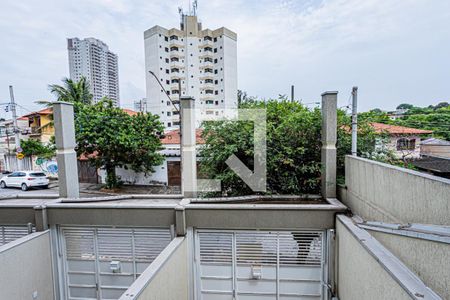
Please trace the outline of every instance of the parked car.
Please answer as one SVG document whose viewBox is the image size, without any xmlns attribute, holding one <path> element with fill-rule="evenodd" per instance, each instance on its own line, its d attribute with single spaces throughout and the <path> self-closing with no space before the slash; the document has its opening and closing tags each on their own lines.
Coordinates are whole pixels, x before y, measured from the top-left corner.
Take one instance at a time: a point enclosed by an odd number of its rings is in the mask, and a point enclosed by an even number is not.
<svg viewBox="0 0 450 300">
<path fill-rule="evenodd" d="M 23 191 L 27 191 L 31 187 L 37 187 L 48 188 L 49 183 L 49 179 L 47 178 L 46 174 L 42 172 L 30 171 L 17 171 L 5 176 L 0 179 L 0 188 L 13 187 L 20 187 Z"/>
</svg>

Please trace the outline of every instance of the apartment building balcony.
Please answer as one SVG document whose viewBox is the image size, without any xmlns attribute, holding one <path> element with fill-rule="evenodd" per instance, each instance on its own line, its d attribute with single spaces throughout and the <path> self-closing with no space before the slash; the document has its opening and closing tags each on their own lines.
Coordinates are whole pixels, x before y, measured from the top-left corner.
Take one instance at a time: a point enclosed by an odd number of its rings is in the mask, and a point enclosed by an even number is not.
<svg viewBox="0 0 450 300">
<path fill-rule="evenodd" d="M 175 68 L 184 69 L 185 65 L 185 64 L 180 61 L 171 61 L 169 64 L 170 68 Z"/>
<path fill-rule="evenodd" d="M 171 53 L 170 51 L 170 56 L 168 57 L 173 58 L 175 57 L 180 59 L 183 58 L 184 58 L 184 54 L 183 52 L 173 51 Z"/>
<path fill-rule="evenodd" d="M 200 56 L 199 54 L 199 58 L 203 59 L 206 58 L 213 58 L 213 52 L 209 51 L 204 51 Z"/>
<path fill-rule="evenodd" d="M 174 40 L 176 39 L 172 40 L 169 43 L 169 47 L 182 47 L 186 46 L 183 44 L 185 43 L 180 40 Z"/>
<path fill-rule="evenodd" d="M 214 42 L 209 40 L 204 40 L 206 41 L 202 41 L 201 44 L 200 46 L 199 44 L 199 48 L 212 47 L 214 46 Z"/>
</svg>

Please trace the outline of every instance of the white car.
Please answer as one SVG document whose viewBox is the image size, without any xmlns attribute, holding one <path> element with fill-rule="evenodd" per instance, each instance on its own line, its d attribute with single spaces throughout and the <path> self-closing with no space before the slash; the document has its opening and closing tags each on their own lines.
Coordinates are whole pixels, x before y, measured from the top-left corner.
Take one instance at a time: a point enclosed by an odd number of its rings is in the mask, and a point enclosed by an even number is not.
<svg viewBox="0 0 450 300">
<path fill-rule="evenodd" d="M 47 178 L 46 174 L 42 172 L 30 171 L 16 171 L 1 178 L 0 183 L 0 188 L 13 187 L 20 187 L 23 191 L 27 191 L 31 187 L 37 187 L 48 188 L 49 183 L 49 179 Z"/>
</svg>

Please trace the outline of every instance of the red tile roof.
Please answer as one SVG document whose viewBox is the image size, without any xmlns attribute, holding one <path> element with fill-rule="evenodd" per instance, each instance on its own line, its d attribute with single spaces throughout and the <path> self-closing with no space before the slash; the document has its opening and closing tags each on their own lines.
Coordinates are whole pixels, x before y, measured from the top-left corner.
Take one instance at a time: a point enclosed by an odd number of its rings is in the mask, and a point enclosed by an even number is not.
<svg viewBox="0 0 450 300">
<path fill-rule="evenodd" d="M 390 134 L 430 134 L 433 132 L 429 130 L 427 130 L 419 129 L 401 126 L 392 125 L 380 123 L 371 123 L 371 125 L 375 130 L 375 132 L 380 133 L 386 132 Z"/>
<path fill-rule="evenodd" d="M 166 131 L 165 133 L 165 137 L 161 140 L 162 145 L 169 144 L 180 144 L 180 134 L 179 129 L 175 129 L 175 130 Z M 204 144 L 205 142 L 202 138 L 201 136 L 203 131 L 202 129 L 196 129 L 196 143 L 199 144 Z"/>
<path fill-rule="evenodd" d="M 130 109 L 123 108 L 122 110 L 126 113 L 131 116 L 137 115 L 139 113 Z"/>
</svg>

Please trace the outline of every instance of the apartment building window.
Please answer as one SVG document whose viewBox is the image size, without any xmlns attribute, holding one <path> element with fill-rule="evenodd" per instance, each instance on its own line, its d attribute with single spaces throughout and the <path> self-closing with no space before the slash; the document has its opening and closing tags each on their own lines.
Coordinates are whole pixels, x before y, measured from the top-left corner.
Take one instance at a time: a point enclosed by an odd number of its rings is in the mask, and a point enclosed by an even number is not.
<svg viewBox="0 0 450 300">
<path fill-rule="evenodd" d="M 179 60 L 179 58 L 177 57 L 173 57 L 169 60 L 171 60 L 171 62 L 178 62 Z"/>
<path fill-rule="evenodd" d="M 213 82 L 217 85 L 218 84 L 218 80 L 215 80 L 215 82 Z"/>
<path fill-rule="evenodd" d="M 179 51 L 179 48 L 175 46 L 172 46 L 170 49 L 170 51 Z"/>
<path fill-rule="evenodd" d="M 214 63 L 217 63 L 219 61 L 216 59 L 214 59 Z"/>
<path fill-rule="evenodd" d="M 215 93 L 215 95 L 218 95 L 218 90 L 216 90 Z"/>
<path fill-rule="evenodd" d="M 213 70 L 210 68 L 205 68 L 205 73 L 213 73 Z"/>
<path fill-rule="evenodd" d="M 171 83 L 179 83 L 179 79 L 173 79 L 172 78 Z"/>
<path fill-rule="evenodd" d="M 170 95 L 170 91 L 165 92 L 168 94 L 166 95 Z"/>
<path fill-rule="evenodd" d="M 168 80 L 166 80 L 166 84 L 170 84 L 170 81 Z"/>
<path fill-rule="evenodd" d="M 166 63 L 169 63 L 169 59 L 167 57 L 165 60 Z"/>
<path fill-rule="evenodd" d="M 169 110 L 167 113 L 167 116 L 171 116 L 171 112 Z"/>
<path fill-rule="evenodd" d="M 214 53 L 217 53 L 217 48 L 214 48 Z"/>
<path fill-rule="evenodd" d="M 214 71 L 214 74 L 218 74 L 218 70 L 216 68 Z"/>
<path fill-rule="evenodd" d="M 171 42 L 173 40 L 178 40 L 178 36 L 174 35 L 170 36 L 170 38 Z"/>
<path fill-rule="evenodd" d="M 179 71 L 179 69 L 177 68 L 172 68 L 171 71 L 172 73 L 176 73 L 174 72 L 178 73 Z"/>
<path fill-rule="evenodd" d="M 169 69 L 166 69 L 166 74 L 169 74 Z"/>
<path fill-rule="evenodd" d="M 212 41 L 212 38 L 209 36 L 205 36 L 204 39 L 204 41 Z"/>
<path fill-rule="evenodd" d="M 203 60 L 206 62 L 211 62 L 214 60 L 212 58 L 208 57 L 207 57 Z"/>
<path fill-rule="evenodd" d="M 179 126 L 180 124 L 180 122 L 178 121 L 176 122 L 174 122 L 173 125 L 175 126 Z"/>
<path fill-rule="evenodd" d="M 213 83 L 213 80 L 211 79 L 205 79 L 205 83 Z"/>
<path fill-rule="evenodd" d="M 212 94 L 215 92 L 212 90 L 205 90 L 205 94 Z"/>
<path fill-rule="evenodd" d="M 170 106 L 172 104 L 170 103 L 172 102 L 168 101 L 166 102 L 167 106 Z"/>
<path fill-rule="evenodd" d="M 214 42 L 217 42 L 217 37 L 215 37 L 214 40 Z"/>
<path fill-rule="evenodd" d="M 214 50 L 210 47 L 205 47 L 204 50 L 205 52 L 210 51 L 211 52 Z"/>
<path fill-rule="evenodd" d="M 213 100 L 207 100 L 206 99 L 205 104 L 210 105 L 214 104 L 213 103 Z"/>
<path fill-rule="evenodd" d="M 168 38 L 169 37 L 165 36 L 165 41 L 168 41 Z"/>
<path fill-rule="evenodd" d="M 179 115 L 179 112 L 177 111 L 173 111 L 173 115 Z M 175 123 L 174 122 L 174 124 L 175 124 Z"/>
<path fill-rule="evenodd" d="M 172 94 L 179 94 L 179 90 L 174 90 L 173 89 Z"/>
<path fill-rule="evenodd" d="M 215 101 L 215 105 L 218 105 L 220 103 L 217 101 Z"/>
<path fill-rule="evenodd" d="M 165 52 L 169 52 L 169 50 L 166 46 L 165 48 Z"/>
<path fill-rule="evenodd" d="M 171 127 L 171 122 L 168 122 L 167 125 L 169 127 Z"/>
</svg>

